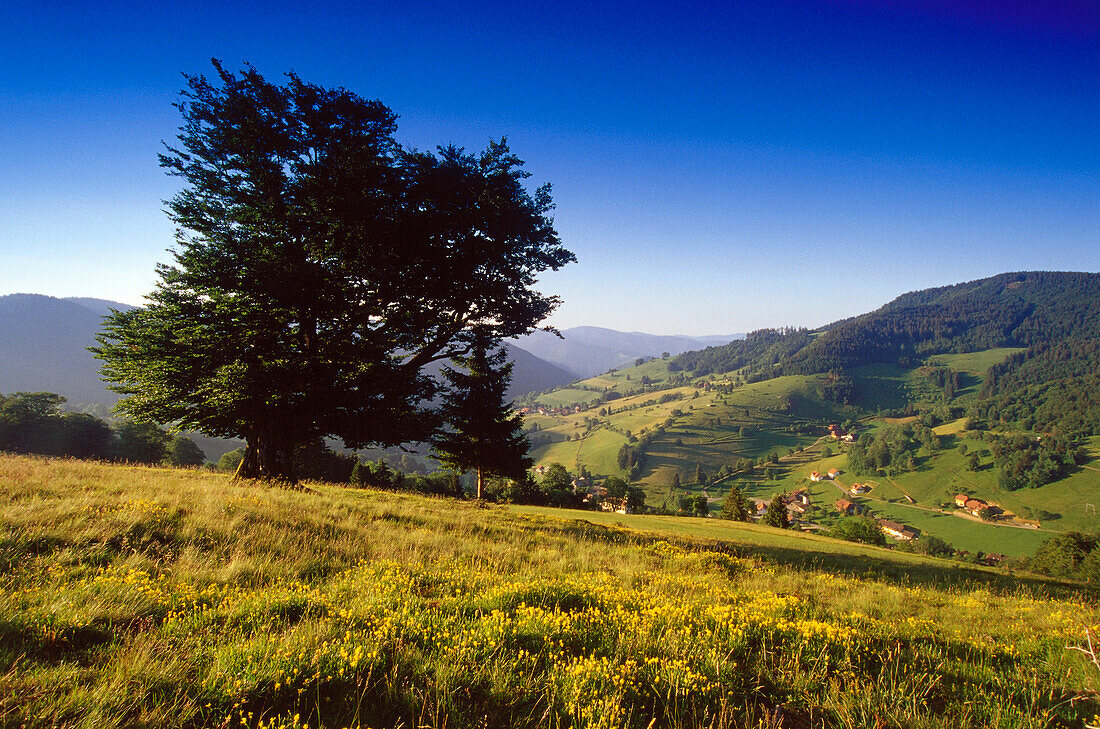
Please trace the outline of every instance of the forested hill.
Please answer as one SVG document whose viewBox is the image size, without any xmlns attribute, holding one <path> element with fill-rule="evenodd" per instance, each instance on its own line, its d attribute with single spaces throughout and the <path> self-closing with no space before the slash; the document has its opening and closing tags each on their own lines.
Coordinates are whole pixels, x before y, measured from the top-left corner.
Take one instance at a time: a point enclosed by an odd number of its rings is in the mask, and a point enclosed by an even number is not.
<svg viewBox="0 0 1100 729">
<path fill-rule="evenodd" d="M 1100 273 L 1026 272 L 1004 274 L 971 282 L 908 293 L 870 313 L 833 323 L 813 333 L 805 330 L 762 330 L 727 345 L 679 355 L 672 366 L 701 375 L 744 368 L 748 380 L 758 380 L 786 374 L 811 374 L 875 363 L 897 362 L 903 364 L 934 354 L 967 352 L 998 347 L 1029 347 L 1073 340 L 1085 341 L 1100 337 Z"/>
</svg>

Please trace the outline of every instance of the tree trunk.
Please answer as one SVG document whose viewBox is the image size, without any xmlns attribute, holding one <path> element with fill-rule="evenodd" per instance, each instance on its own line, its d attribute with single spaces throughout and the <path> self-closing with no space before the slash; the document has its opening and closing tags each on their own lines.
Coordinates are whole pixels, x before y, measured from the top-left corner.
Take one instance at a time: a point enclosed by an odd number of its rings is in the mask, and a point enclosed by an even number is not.
<svg viewBox="0 0 1100 729">
<path fill-rule="evenodd" d="M 479 467 L 477 470 L 477 498 L 479 501 L 482 499 L 483 489 L 483 473 L 482 468 Z"/>
<path fill-rule="evenodd" d="M 277 434 L 268 423 L 252 429 L 246 438 L 246 447 L 244 456 L 234 476 L 236 480 L 255 479 L 286 482 L 292 484 L 296 483 L 293 465 L 293 446 L 292 439 Z"/>
</svg>

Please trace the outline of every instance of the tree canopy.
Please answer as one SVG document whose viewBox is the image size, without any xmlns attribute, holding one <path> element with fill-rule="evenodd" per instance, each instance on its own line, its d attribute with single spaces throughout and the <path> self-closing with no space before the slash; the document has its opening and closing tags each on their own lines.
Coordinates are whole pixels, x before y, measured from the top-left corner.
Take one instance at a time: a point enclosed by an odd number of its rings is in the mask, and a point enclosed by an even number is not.
<svg viewBox="0 0 1100 729">
<path fill-rule="evenodd" d="M 477 155 L 449 146 L 432 153 L 405 149 L 395 141 L 396 115 L 378 101 L 368 101 L 347 90 L 322 88 L 290 74 L 284 86 L 268 82 L 251 66 L 234 75 L 215 60 L 216 79 L 190 75 L 177 107 L 184 118 L 177 144 L 160 156 L 161 165 L 185 184 L 166 206 L 178 233 L 173 265 L 158 265 L 159 280 L 145 307 L 111 315 L 94 351 L 104 361 L 103 374 L 124 397 L 118 408 L 137 418 L 247 441 L 238 476 L 294 479 L 294 446 L 325 436 L 339 437 L 350 447 L 428 440 L 436 424 L 423 405 L 436 391 L 423 366 L 467 353 L 475 326 L 493 340 L 529 333 L 559 304 L 558 298 L 534 291 L 535 276 L 575 260 L 560 242 L 547 213 L 553 208 L 548 185 L 528 193 L 522 163 L 501 140 Z"/>
</svg>

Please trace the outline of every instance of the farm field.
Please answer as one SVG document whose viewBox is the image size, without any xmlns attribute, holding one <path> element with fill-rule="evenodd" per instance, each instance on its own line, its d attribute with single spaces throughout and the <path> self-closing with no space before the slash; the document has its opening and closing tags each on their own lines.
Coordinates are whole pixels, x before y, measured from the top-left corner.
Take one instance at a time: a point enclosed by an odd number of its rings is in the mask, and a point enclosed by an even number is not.
<svg viewBox="0 0 1100 729">
<path fill-rule="evenodd" d="M 1079 652 L 1066 650 L 1100 621 L 1094 596 L 1082 587 L 759 527 L 708 520 L 640 517 L 496 506 L 307 483 L 299 491 L 232 481 L 223 474 L 0 456 L 0 529 L 0 713 L 7 727 L 238 726 L 260 728 L 506 726 L 545 727 L 771 727 L 777 715 L 806 726 L 869 726 L 885 715 L 898 725 L 930 727 L 1078 727 L 1100 710 L 1095 691 L 1100 674 Z"/>
<path fill-rule="evenodd" d="M 650 391 L 616 399 L 566 416 L 529 415 L 529 425 L 537 422 L 541 432 L 557 441 L 568 438 L 572 441 L 542 444 L 532 452 L 537 465 L 558 462 L 575 471 L 582 464 L 595 474 L 626 476 L 616 463 L 617 449 L 627 442 L 627 433 L 636 437 L 653 432 L 645 468 L 636 480 L 654 494 L 667 486 L 677 471 L 685 481 L 700 464 L 711 474 L 743 457 L 758 458 L 773 452 L 784 454 L 793 449 L 813 443 L 818 437 L 789 432 L 789 426 L 839 414 L 834 405 L 816 400 L 812 393 L 817 378 L 793 375 L 738 387 L 728 393 L 692 386 Z M 636 377 L 636 370 L 666 365 L 660 359 L 641 366 L 600 377 Z M 613 440 L 608 432 L 621 434 L 614 453 L 607 446 Z M 592 448 L 583 444 L 592 436 L 600 440 Z M 594 386 L 599 377 L 581 383 Z"/>
<path fill-rule="evenodd" d="M 1040 488 L 1006 492 L 996 486 L 996 471 L 988 467 L 975 473 L 966 469 L 966 458 L 956 447 L 965 441 L 969 452 L 982 450 L 987 445 L 976 439 L 959 436 L 964 419 L 936 427 L 936 432 L 945 437 L 943 450 L 933 458 L 923 457 L 917 471 L 893 476 L 858 477 L 847 473 L 847 456 L 841 453 L 828 458 L 815 458 L 812 451 L 794 468 L 779 466 L 781 476 L 773 481 L 764 481 L 757 474 L 749 478 L 745 495 L 764 500 L 776 494 L 806 487 L 819 511 L 816 518 L 835 511 L 834 502 L 845 495 L 837 486 L 849 487 L 854 483 L 869 483 L 875 488 L 855 501 L 862 501 L 875 513 L 904 523 L 941 538 L 958 549 L 1022 556 L 1032 554 L 1041 541 L 1054 533 L 1073 530 L 1092 532 L 1100 528 L 1100 522 L 1086 504 L 1100 502 L 1100 471 L 1082 467 L 1068 477 Z M 1042 530 L 1033 530 L 987 524 L 955 516 L 932 513 L 925 509 L 938 509 L 947 502 L 953 512 L 953 497 L 962 490 L 1022 516 L 1044 512 L 1057 517 L 1041 521 Z M 813 469 L 825 474 L 832 467 L 843 472 L 838 481 L 809 482 L 808 475 Z M 1094 463 L 1100 456 L 1100 438 L 1091 438 L 1085 443 Z M 838 448 L 837 442 L 826 440 L 821 445 Z M 916 505 L 910 505 L 905 496 L 912 497 Z"/>
</svg>

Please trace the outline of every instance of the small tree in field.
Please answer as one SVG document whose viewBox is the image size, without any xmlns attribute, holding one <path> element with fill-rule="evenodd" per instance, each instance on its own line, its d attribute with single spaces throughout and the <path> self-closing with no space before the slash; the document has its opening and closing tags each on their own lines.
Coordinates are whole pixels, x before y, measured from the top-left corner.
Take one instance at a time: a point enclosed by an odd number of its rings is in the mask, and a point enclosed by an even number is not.
<svg viewBox="0 0 1100 729">
<path fill-rule="evenodd" d="M 482 499 L 485 474 L 489 474 L 521 480 L 533 462 L 527 455 L 529 444 L 522 430 L 522 416 L 514 412 L 506 397 L 512 366 L 507 360 L 504 350 L 489 351 L 489 336 L 479 332 L 475 335 L 472 353 L 455 359 L 466 371 L 445 367 L 443 373 L 448 384 L 441 410 L 447 429 L 433 440 L 435 455 L 444 464 L 460 471 L 477 470 L 477 498 Z"/>
<path fill-rule="evenodd" d="M 776 494 L 769 503 L 763 522 L 766 525 L 785 529 L 790 526 L 790 520 L 783 494 Z"/>
<path fill-rule="evenodd" d="M 748 503 L 744 495 L 737 484 L 733 484 L 724 499 L 721 514 L 721 518 L 738 521 L 748 521 L 749 517 L 749 512 Z"/>
</svg>

